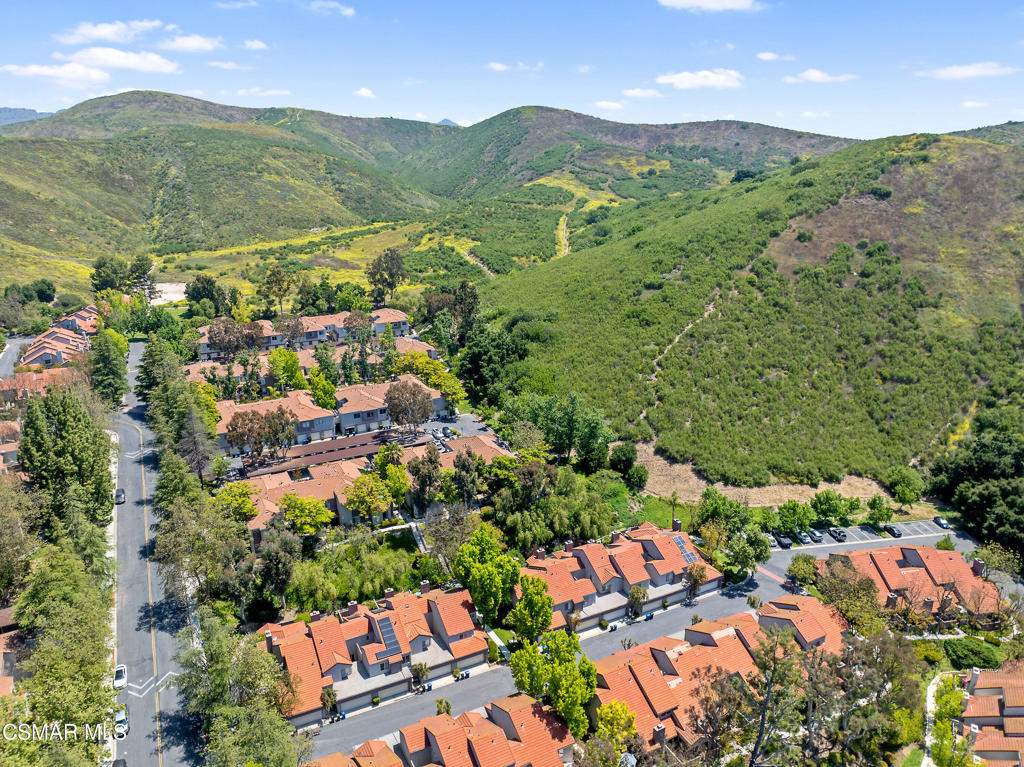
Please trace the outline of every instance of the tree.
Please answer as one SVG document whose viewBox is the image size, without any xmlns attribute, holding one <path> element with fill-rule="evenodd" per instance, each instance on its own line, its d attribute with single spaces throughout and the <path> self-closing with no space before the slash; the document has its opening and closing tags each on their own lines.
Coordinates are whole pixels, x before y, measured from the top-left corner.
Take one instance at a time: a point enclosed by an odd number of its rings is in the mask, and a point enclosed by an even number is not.
<svg viewBox="0 0 1024 767">
<path fill-rule="evenodd" d="M 391 506 L 393 499 L 385 482 L 375 473 L 364 473 L 359 476 L 347 490 L 345 505 L 354 517 L 375 523 L 380 521 Z"/>
<path fill-rule="evenodd" d="M 498 625 L 502 612 L 506 606 L 511 604 L 515 586 L 519 580 L 519 563 L 502 550 L 496 531 L 488 525 L 483 525 L 475 531 L 470 539 L 459 548 L 453 567 L 453 574 L 469 590 L 473 603 L 487 625 Z"/>
<path fill-rule="evenodd" d="M 328 381 L 320 367 L 314 367 L 310 373 L 308 384 L 309 389 L 315 404 L 322 408 L 332 410 L 338 407 L 336 396 L 336 389 L 335 385 Z"/>
<path fill-rule="evenodd" d="M 507 372 L 511 365 L 524 357 L 526 352 L 524 345 L 505 331 L 492 331 L 479 321 L 474 321 L 465 336 L 465 345 L 458 359 L 456 372 L 465 385 L 468 393 L 476 401 L 494 405 L 499 403 L 505 388 L 503 384 Z"/>
<path fill-rule="evenodd" d="M 730 499 L 713 487 L 708 487 L 702 492 L 696 513 L 694 517 L 694 524 L 700 530 L 707 521 L 716 521 L 729 533 L 734 533 L 751 521 L 751 514 L 749 509 L 738 502 Z"/>
<path fill-rule="evenodd" d="M 301 542 L 299 538 L 287 530 L 270 529 L 264 533 L 259 550 L 260 567 L 259 572 L 261 586 L 268 596 L 283 599 L 295 565 L 301 554 Z"/>
<path fill-rule="evenodd" d="M 980 559 L 984 563 L 986 576 L 993 572 L 999 572 L 1014 576 L 1019 574 L 1022 568 L 1021 557 L 1015 552 L 996 542 L 988 542 L 978 547 L 974 553 L 974 557 Z"/>
<path fill-rule="evenodd" d="M 701 562 L 693 562 L 687 568 L 687 574 L 689 582 L 689 592 L 691 599 L 695 596 L 708 579 L 706 566 Z"/>
<path fill-rule="evenodd" d="M 549 594 L 546 582 L 539 578 L 525 576 L 520 581 L 521 596 L 506 618 L 506 624 L 513 628 L 518 636 L 526 641 L 534 642 L 542 633 L 551 629 L 553 613 L 553 600 Z"/>
<path fill-rule="evenodd" d="M 269 307 L 276 301 L 279 314 L 284 314 L 284 299 L 290 294 L 293 283 L 293 278 L 283 267 L 275 263 L 268 267 L 261 282 L 257 288 L 257 293 Z"/>
<path fill-rule="evenodd" d="M 105 329 L 96 334 L 93 339 L 89 361 L 90 382 L 98 394 L 111 406 L 118 404 L 129 388 L 127 376 L 127 366 L 125 358 L 115 339 L 115 330 Z"/>
<path fill-rule="evenodd" d="M 635 443 L 624 442 L 616 445 L 612 448 L 609 460 L 610 468 L 625 476 L 637 461 L 637 451 Z"/>
<path fill-rule="evenodd" d="M 338 597 L 337 588 L 328 575 L 321 561 L 302 559 L 295 563 L 286 592 L 288 599 L 293 606 L 308 611 L 316 610 L 325 611 L 331 610 Z"/>
<path fill-rule="evenodd" d="M 238 767 L 263 764 L 284 767 L 292 767 L 306 762 L 312 751 L 311 746 L 307 740 L 293 737 L 293 728 L 276 710 L 266 703 L 255 703 L 248 706 L 222 706 L 215 711 L 210 724 L 204 755 L 210 767 Z"/>
<path fill-rule="evenodd" d="M 641 490 L 646 486 L 648 479 L 648 470 L 646 466 L 636 464 L 629 469 L 625 477 L 626 483 L 631 487 L 637 490 Z"/>
<path fill-rule="evenodd" d="M 750 523 L 743 527 L 743 534 L 752 551 L 754 560 L 758 565 L 768 561 L 771 556 L 771 544 L 767 537 L 756 524 Z"/>
<path fill-rule="evenodd" d="M 476 497 L 478 491 L 479 477 L 477 469 L 477 461 L 475 455 L 467 448 L 465 451 L 457 453 L 454 462 L 454 474 L 453 481 L 462 502 L 467 507 L 471 506 Z"/>
<path fill-rule="evenodd" d="M 326 714 L 330 714 L 334 709 L 337 702 L 337 695 L 332 685 L 322 689 L 320 697 L 322 707 Z"/>
<path fill-rule="evenodd" d="M 513 653 L 510 659 L 510 665 L 515 683 L 518 689 L 537 699 L 546 700 L 565 721 L 574 737 L 581 741 L 589 728 L 586 708 L 594 695 L 596 687 L 596 668 L 581 649 L 578 636 L 561 631 L 552 631 L 542 635 L 537 643 L 527 642 L 523 648 Z"/>
<path fill-rule="evenodd" d="M 406 496 L 411 489 L 412 485 L 411 481 L 404 467 L 392 465 L 388 465 L 385 469 L 385 476 L 383 480 L 393 503 L 396 507 L 400 507 L 404 504 Z"/>
<path fill-rule="evenodd" d="M 845 509 L 845 503 L 843 498 L 836 492 L 832 490 L 825 490 L 817 493 L 811 498 L 810 505 L 815 519 L 819 522 L 826 522 L 832 520 L 839 520 L 844 517 Z"/>
<path fill-rule="evenodd" d="M 215 315 L 224 314 L 227 304 L 227 297 L 222 287 L 209 275 L 201 274 L 196 276 L 194 280 L 186 285 L 185 294 L 190 304 L 198 303 L 205 299 L 210 301 L 213 305 Z"/>
<path fill-rule="evenodd" d="M 40 492 L 27 489 L 23 484 L 11 477 L 0 480 L 0 604 L 9 604 L 20 590 L 29 572 L 31 558 L 40 544 L 39 539 L 31 533 L 36 527 L 40 508 L 47 504 L 47 499 Z"/>
<path fill-rule="evenodd" d="M 257 512 L 253 499 L 254 488 L 246 482 L 239 481 L 226 484 L 216 491 L 211 502 L 213 503 L 218 512 L 239 522 L 246 522 L 256 516 Z"/>
<path fill-rule="evenodd" d="M 382 303 L 386 296 L 393 299 L 398 286 L 406 279 L 407 275 L 402 254 L 396 248 L 388 248 L 372 260 L 365 270 L 367 280 L 374 289 L 374 296 L 377 303 Z"/>
<path fill-rule="evenodd" d="M 870 523 L 879 526 L 888 522 L 892 519 L 893 514 L 893 510 L 884 497 L 876 494 L 868 502 L 869 513 L 867 518 Z"/>
<path fill-rule="evenodd" d="M 103 290 L 112 289 L 122 292 L 128 284 L 130 267 L 127 261 L 119 256 L 105 253 L 98 255 L 93 264 L 93 269 L 90 279 L 94 291 L 98 293 Z"/>
<path fill-rule="evenodd" d="M 334 348 L 326 341 L 322 341 L 315 346 L 313 352 L 313 358 L 321 372 L 325 380 L 335 387 L 340 383 L 340 374 L 339 367 L 334 357 Z"/>
<path fill-rule="evenodd" d="M 817 575 L 816 562 L 814 555 L 803 553 L 799 553 L 794 555 L 787 569 L 787 574 L 794 581 L 803 585 L 807 585 L 813 583 Z"/>
<path fill-rule="evenodd" d="M 381 446 L 374 459 L 374 464 L 378 472 L 382 478 L 386 478 L 386 470 L 388 466 L 401 466 L 404 453 L 404 448 L 397 442 L 387 442 Z"/>
<path fill-rule="evenodd" d="M 436 709 L 436 713 L 438 716 L 443 715 L 451 715 L 452 709 L 451 702 L 443 698 L 439 698 L 435 699 Z"/>
<path fill-rule="evenodd" d="M 629 607 L 633 615 L 639 615 L 648 599 L 648 591 L 639 585 L 633 585 L 630 590 L 628 600 Z"/>
<path fill-rule="evenodd" d="M 429 508 L 435 498 L 441 482 L 441 473 L 440 458 L 436 448 L 431 443 L 423 456 L 410 460 L 407 466 L 408 470 L 412 477 L 413 507 L 425 510 Z"/>
<path fill-rule="evenodd" d="M 597 710 L 597 724 L 595 737 L 612 743 L 616 752 L 621 752 L 625 751 L 627 743 L 638 733 L 635 725 L 635 715 L 628 705 L 618 700 L 613 700 L 599 706 Z"/>
<path fill-rule="evenodd" d="M 903 466 L 897 466 L 890 471 L 886 479 L 886 484 L 892 497 L 899 503 L 901 508 L 907 505 L 915 503 L 922 497 L 925 488 L 923 480 L 918 472 L 911 468 Z"/>
<path fill-rule="evenodd" d="M 856 630 L 866 636 L 878 635 L 885 627 L 878 601 L 877 587 L 870 577 L 861 575 L 843 560 L 831 558 L 825 561 L 824 572 L 818 575 L 816 581 L 819 590 L 827 602 L 835 605 Z"/>
<path fill-rule="evenodd" d="M 385 395 L 385 402 L 390 419 L 396 424 L 413 428 L 426 421 L 430 418 L 434 411 L 432 398 L 426 387 L 414 380 L 405 380 L 390 384 Z"/>
<path fill-rule="evenodd" d="M 281 499 L 279 506 L 290 524 L 298 535 L 307 536 L 317 533 L 334 520 L 335 514 L 324 505 L 322 501 L 314 498 L 302 498 L 293 493 L 288 493 Z"/>
<path fill-rule="evenodd" d="M 307 389 L 308 385 L 302 373 L 297 353 L 291 349 L 281 348 L 273 349 L 268 355 L 269 369 L 269 377 L 273 379 L 276 386 L 282 389 Z"/>
<path fill-rule="evenodd" d="M 815 517 L 812 507 L 808 504 L 803 504 L 793 500 L 790 500 L 779 506 L 778 510 L 779 516 L 779 527 L 783 530 L 789 532 L 810 529 Z"/>
<path fill-rule="evenodd" d="M 188 414 L 182 426 L 176 449 L 188 467 L 202 480 L 216 452 L 206 424 L 200 415 L 196 407 L 192 406 L 188 409 Z"/>
</svg>

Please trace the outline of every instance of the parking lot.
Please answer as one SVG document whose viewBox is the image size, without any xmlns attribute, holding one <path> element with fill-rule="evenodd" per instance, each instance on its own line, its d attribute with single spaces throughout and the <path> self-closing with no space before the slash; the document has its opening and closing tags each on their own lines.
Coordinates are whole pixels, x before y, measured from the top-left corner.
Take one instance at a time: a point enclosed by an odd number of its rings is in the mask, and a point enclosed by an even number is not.
<svg viewBox="0 0 1024 767">
<path fill-rule="evenodd" d="M 801 544 L 792 536 L 788 536 L 793 542 L 793 549 L 807 548 L 814 549 L 828 546 L 840 547 L 855 543 L 873 542 L 885 540 L 890 540 L 894 542 L 917 538 L 942 536 L 951 531 L 941 529 L 931 519 L 902 522 L 892 522 L 893 526 L 900 530 L 903 534 L 901 538 L 897 539 L 890 535 L 879 535 L 870 525 L 862 525 L 843 528 L 847 536 L 846 541 L 838 542 L 822 530 L 823 539 L 821 543 Z M 781 549 L 770 534 L 769 539 L 774 550 Z"/>
</svg>

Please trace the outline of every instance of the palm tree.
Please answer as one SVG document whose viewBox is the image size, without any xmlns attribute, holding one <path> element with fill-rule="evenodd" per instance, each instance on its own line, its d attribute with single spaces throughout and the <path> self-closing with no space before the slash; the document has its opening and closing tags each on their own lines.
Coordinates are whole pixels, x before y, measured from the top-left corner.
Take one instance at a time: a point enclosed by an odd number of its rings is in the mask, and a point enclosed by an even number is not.
<svg viewBox="0 0 1024 767">
<path fill-rule="evenodd" d="M 676 515 L 675 517 L 676 508 L 679 499 L 677 491 L 673 490 L 670 499 L 671 505 L 672 525 L 672 529 L 675 530 L 675 523 Z"/>
<path fill-rule="evenodd" d="M 329 715 L 334 708 L 337 702 L 337 694 L 333 687 L 322 688 L 320 700 L 325 713 Z"/>
</svg>

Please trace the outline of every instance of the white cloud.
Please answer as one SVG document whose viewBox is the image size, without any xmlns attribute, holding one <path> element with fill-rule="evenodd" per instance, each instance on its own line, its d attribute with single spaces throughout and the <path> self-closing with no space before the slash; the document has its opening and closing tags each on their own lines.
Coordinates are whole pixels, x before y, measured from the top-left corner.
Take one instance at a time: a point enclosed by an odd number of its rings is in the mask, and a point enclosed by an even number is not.
<svg viewBox="0 0 1024 767">
<path fill-rule="evenodd" d="M 688 72 L 670 73 L 658 76 L 655 82 L 665 85 L 670 85 L 677 89 L 714 88 L 718 89 L 725 88 L 735 88 L 740 87 L 741 82 L 744 78 L 742 74 L 734 70 L 722 68 L 716 68 L 712 70 L 702 70 L 695 72 Z"/>
<path fill-rule="evenodd" d="M 362 87 L 353 92 L 353 95 L 363 98 L 370 99 L 375 99 L 376 96 L 372 90 L 366 87 Z"/>
<path fill-rule="evenodd" d="M 469 127 L 475 123 L 471 120 L 454 120 L 458 125 L 462 127 Z"/>
<path fill-rule="evenodd" d="M 500 72 L 508 70 L 508 65 L 500 62 L 492 61 L 487 64 L 487 67 L 492 70 Z"/>
<path fill-rule="evenodd" d="M 426 114 L 419 112 L 418 112 L 414 115 L 416 119 L 421 120 L 426 120 L 428 119 Z"/>
<path fill-rule="evenodd" d="M 763 61 L 792 61 L 796 58 L 791 55 L 777 53 L 768 51 L 756 53 L 757 58 Z"/>
<path fill-rule="evenodd" d="M 280 96 L 290 95 L 292 91 L 285 89 L 267 89 L 259 87 L 251 87 L 253 88 L 240 89 L 235 93 L 240 96 L 257 96 L 261 97 Z"/>
<path fill-rule="evenodd" d="M 670 8 L 695 12 L 745 11 L 760 10 L 763 6 L 755 0 L 657 0 L 661 5 Z"/>
<path fill-rule="evenodd" d="M 602 110 L 619 110 L 623 108 L 623 105 L 617 102 L 609 101 L 596 101 L 594 106 Z"/>
<path fill-rule="evenodd" d="M 538 71 L 542 69 L 544 65 L 542 61 L 538 61 L 535 65 L 529 65 L 521 61 L 517 62 L 517 66 L 520 71 Z"/>
<path fill-rule="evenodd" d="M 591 65 L 584 64 L 577 66 L 577 72 L 584 74 L 592 72 L 595 68 Z"/>
<path fill-rule="evenodd" d="M 0 70 L 21 77 L 39 77 L 50 78 L 60 85 L 68 87 L 86 87 L 109 80 L 109 74 L 103 70 L 73 62 L 60 65 L 6 65 L 0 66 Z"/>
<path fill-rule="evenodd" d="M 330 14 L 337 13 L 348 19 L 355 15 L 355 9 L 349 6 L 346 6 L 334 0 L 313 0 L 308 7 L 313 11 L 324 14 Z"/>
<path fill-rule="evenodd" d="M 820 112 L 814 111 L 805 111 L 801 113 L 801 117 L 806 118 L 826 118 L 831 116 L 830 112 L 824 111 Z"/>
<path fill-rule="evenodd" d="M 621 91 L 622 95 L 633 98 L 659 98 L 663 96 L 661 92 L 655 89 L 647 88 L 635 88 L 631 89 L 626 89 Z"/>
<path fill-rule="evenodd" d="M 978 101 L 972 100 L 966 100 L 961 103 L 962 108 L 983 108 L 989 105 L 985 102 Z"/>
<path fill-rule="evenodd" d="M 100 69 L 126 69 L 141 72 L 169 74 L 180 74 L 181 71 L 177 62 L 168 59 L 156 53 L 146 51 L 134 52 L 108 47 L 91 47 L 74 52 L 70 55 L 54 54 L 54 58 Z"/>
<path fill-rule="evenodd" d="M 133 20 L 131 21 L 118 21 L 103 23 L 81 22 L 72 31 L 55 34 L 54 38 L 59 42 L 66 44 L 78 44 L 98 41 L 124 43 L 132 41 L 136 36 L 163 26 L 162 22 L 158 20 Z"/>
<path fill-rule="evenodd" d="M 244 40 L 244 48 L 248 50 L 253 50 L 255 51 L 266 50 L 269 46 L 261 40 L 258 39 Z"/>
<path fill-rule="evenodd" d="M 945 80 L 959 80 L 976 78 L 1008 75 L 1020 71 L 1018 68 L 990 61 L 962 65 L 954 65 L 936 69 L 917 72 L 919 76 Z"/>
<path fill-rule="evenodd" d="M 854 74 L 846 74 L 832 75 L 817 69 L 812 68 L 804 71 L 795 76 L 788 75 L 782 78 L 783 82 L 790 83 L 831 83 L 851 81 L 858 77 Z"/>
<path fill-rule="evenodd" d="M 243 71 L 252 69 L 252 67 L 239 64 L 233 61 L 208 61 L 208 66 L 224 70 L 239 71 Z"/>
<path fill-rule="evenodd" d="M 209 52 L 223 47 L 223 38 L 204 36 L 196 34 L 181 35 L 162 41 L 158 47 L 162 49 L 188 53 Z"/>
<path fill-rule="evenodd" d="M 235 10 L 250 7 L 255 7 L 260 4 L 256 0 L 220 0 L 214 4 L 218 8 L 230 10 Z"/>
<path fill-rule="evenodd" d="M 735 49 L 735 45 L 731 42 L 727 42 L 725 46 L 725 47 L 727 51 L 731 51 Z"/>
</svg>

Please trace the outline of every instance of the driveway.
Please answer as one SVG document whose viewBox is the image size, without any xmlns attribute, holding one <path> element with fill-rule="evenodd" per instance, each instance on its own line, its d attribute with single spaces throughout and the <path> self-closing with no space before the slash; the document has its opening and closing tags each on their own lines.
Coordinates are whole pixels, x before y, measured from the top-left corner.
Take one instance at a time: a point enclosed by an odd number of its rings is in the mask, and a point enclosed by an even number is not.
<svg viewBox="0 0 1024 767">
<path fill-rule="evenodd" d="M 420 427 L 426 430 L 448 428 L 457 432 L 463 436 L 471 436 L 477 434 L 483 434 L 491 431 L 482 420 L 472 413 L 467 413 L 456 416 L 453 420 L 441 421 L 433 420 L 425 423 Z"/>
<path fill-rule="evenodd" d="M 6 338 L 6 346 L 0 354 L 0 378 L 8 378 L 12 376 L 14 372 L 14 368 L 18 361 L 19 351 L 23 345 L 30 344 L 35 338 L 31 336 L 16 335 Z"/>
</svg>

